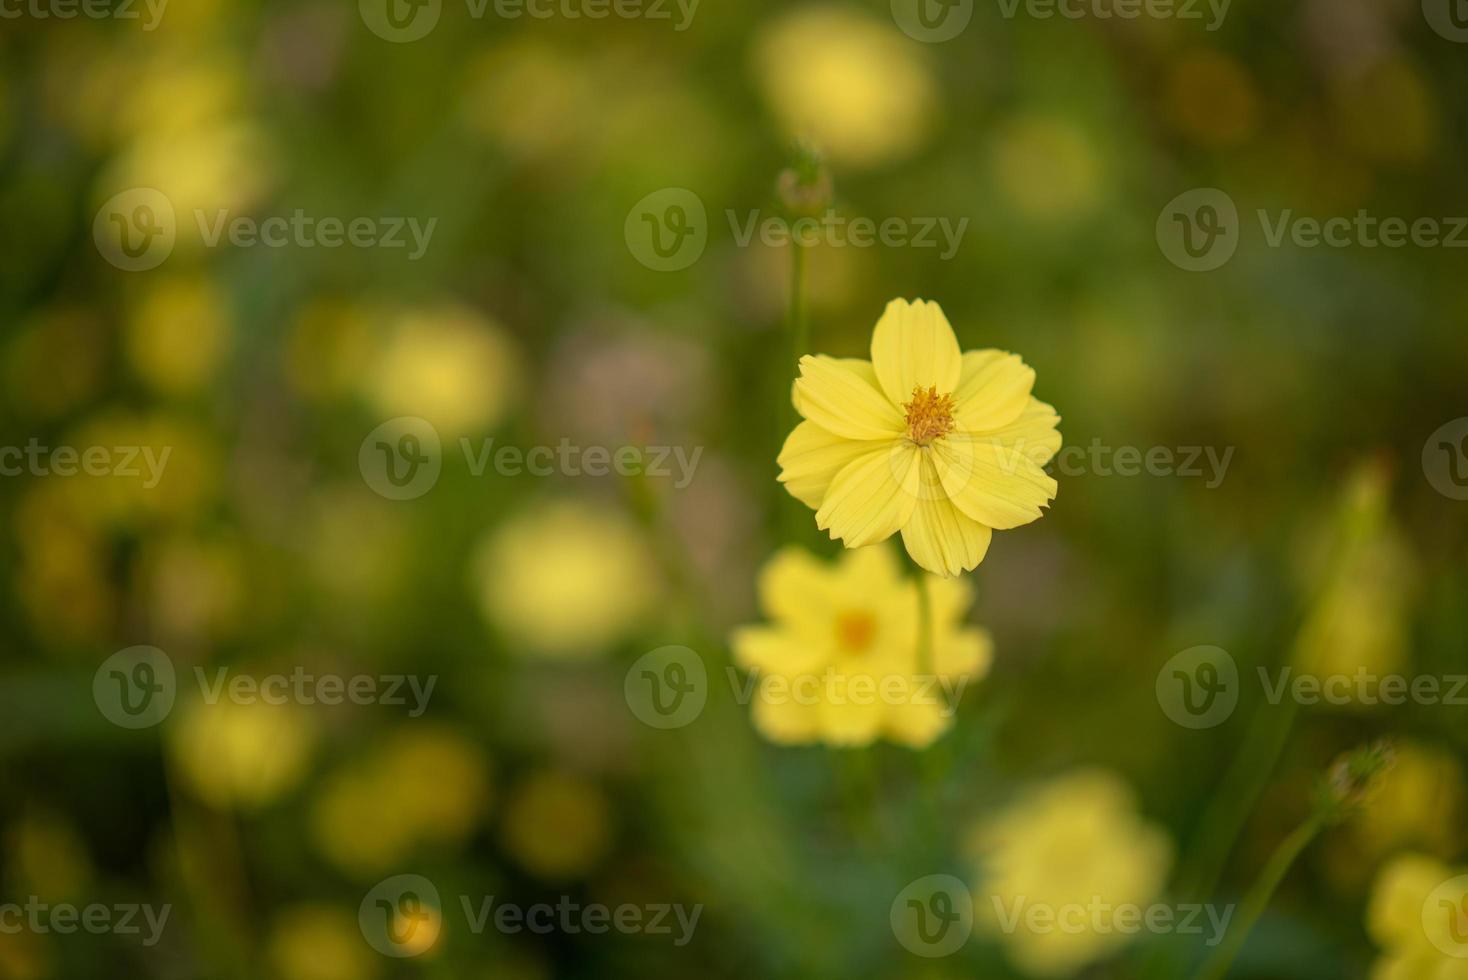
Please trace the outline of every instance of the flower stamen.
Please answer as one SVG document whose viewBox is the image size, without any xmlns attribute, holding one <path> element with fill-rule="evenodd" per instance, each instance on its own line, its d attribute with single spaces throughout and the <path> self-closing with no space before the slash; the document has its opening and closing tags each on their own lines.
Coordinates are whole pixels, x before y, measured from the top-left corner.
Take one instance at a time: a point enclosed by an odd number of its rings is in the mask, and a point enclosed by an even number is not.
<svg viewBox="0 0 1468 980">
<path fill-rule="evenodd" d="M 906 414 L 907 436 L 914 443 L 920 446 L 926 446 L 951 432 L 956 427 L 953 419 L 954 403 L 952 394 L 938 395 L 934 385 L 925 390 L 920 385 L 913 388 L 912 399 L 902 406 Z"/>
<path fill-rule="evenodd" d="M 838 649 L 845 654 L 859 654 L 865 652 L 873 641 L 876 630 L 876 619 L 871 613 L 863 611 L 850 611 L 839 614 L 836 621 L 836 637 Z"/>
</svg>

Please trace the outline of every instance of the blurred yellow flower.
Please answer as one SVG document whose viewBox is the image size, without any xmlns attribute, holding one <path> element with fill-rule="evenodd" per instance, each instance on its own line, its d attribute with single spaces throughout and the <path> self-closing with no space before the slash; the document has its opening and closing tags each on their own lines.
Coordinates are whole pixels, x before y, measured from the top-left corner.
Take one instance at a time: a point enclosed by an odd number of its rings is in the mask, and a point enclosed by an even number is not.
<svg viewBox="0 0 1468 980">
<path fill-rule="evenodd" d="M 420 722 L 393 732 L 381 750 L 332 773 L 324 782 L 312 808 L 311 826 L 318 848 L 337 866 L 362 878 L 382 874 L 414 856 L 415 849 L 425 844 L 458 845 L 469 836 L 486 812 L 490 795 L 488 762 L 476 745 L 450 729 Z"/>
<path fill-rule="evenodd" d="M 287 374 L 296 390 L 311 398 L 326 399 L 344 396 L 356 388 L 362 375 L 368 370 L 372 354 L 371 320 L 367 311 L 353 302 L 334 299 L 316 299 L 304 306 L 294 320 L 285 356 Z"/>
<path fill-rule="evenodd" d="M 519 394 L 520 359 L 511 338 L 499 326 L 466 306 L 443 305 L 401 312 L 393 317 L 388 338 L 368 372 L 366 393 L 374 408 L 387 417 L 418 416 L 433 424 L 441 437 L 450 438 L 495 426 Z"/>
<path fill-rule="evenodd" d="M 1055 495 L 1057 484 L 1042 468 L 1060 447 L 1059 418 L 1052 407 L 1030 396 L 1035 374 L 1018 356 L 993 349 L 961 352 L 952 328 L 936 302 L 892 300 L 874 329 L 870 361 L 803 356 L 793 396 L 796 409 L 804 418 L 787 439 L 778 458 L 781 480 L 795 497 L 816 510 L 817 525 L 851 549 L 877 543 L 900 530 L 908 552 L 925 570 L 952 577 L 979 565 L 987 551 L 993 528 L 1012 528 L 1035 521 Z"/>
<path fill-rule="evenodd" d="M 147 384 L 163 394 L 184 395 L 201 391 L 212 379 L 233 332 L 226 297 L 208 278 L 195 276 L 154 279 L 128 317 L 125 349 L 133 369 Z"/>
<path fill-rule="evenodd" d="M 891 21 L 881 21 L 846 7 L 821 5 L 798 7 L 771 24 L 754 46 L 754 68 L 771 108 L 791 137 L 810 141 L 835 162 L 856 167 L 878 166 L 912 154 L 930 130 L 938 101 L 937 87 L 918 45 L 914 45 Z"/>
<path fill-rule="evenodd" d="M 1317 596 L 1295 641 L 1294 662 L 1299 672 L 1321 677 L 1357 675 L 1360 670 L 1379 679 L 1407 667 L 1408 650 L 1407 615 L 1415 578 L 1414 564 L 1390 511 L 1390 477 L 1383 463 L 1371 461 L 1358 466 L 1348 477 L 1339 505 L 1315 543 L 1304 573 Z"/>
<path fill-rule="evenodd" d="M 1406 846 L 1420 848 L 1444 857 L 1456 856 L 1465 842 L 1465 804 L 1468 800 L 1463 768 L 1453 753 L 1439 747 L 1399 742 L 1395 747 L 1395 763 L 1380 779 L 1372 801 L 1358 813 L 1351 826 L 1357 846 L 1356 857 L 1363 852 L 1381 854 Z"/>
<path fill-rule="evenodd" d="M 1082 770 L 1063 775 L 1035 788 L 975 829 L 969 844 L 980 868 L 975 905 L 975 921 L 1005 947 L 1012 961 L 1025 973 L 1037 976 L 1066 976 L 1119 950 L 1131 936 L 1116 929 L 1034 927 L 1025 909 L 1041 908 L 1057 918 L 1069 907 L 1098 908 L 1131 905 L 1146 908 L 1161 895 L 1172 862 L 1172 844 L 1164 831 L 1140 817 L 1132 789 L 1118 776 L 1105 770 Z M 1083 916 L 1079 924 L 1091 927 L 1095 920 Z"/>
<path fill-rule="evenodd" d="M 365 980 L 379 975 L 381 959 L 364 943 L 355 915 L 343 909 L 326 905 L 298 905 L 288 907 L 277 914 L 267 941 L 268 956 L 273 968 L 272 975 L 283 980 Z"/>
<path fill-rule="evenodd" d="M 611 842 L 611 807 L 602 791 L 594 784 L 569 772 L 550 770 L 529 775 L 517 785 L 507 799 L 500 831 L 504 848 L 524 868 L 542 879 L 557 880 L 579 877 L 593 869 L 606 853 Z"/>
<path fill-rule="evenodd" d="M 1468 875 L 1421 855 L 1404 855 L 1380 870 L 1367 908 L 1367 930 L 1383 952 L 1372 970 L 1371 980 L 1468 980 Z"/>
<path fill-rule="evenodd" d="M 28 808 L 7 830 L 7 893 L 14 895 L 35 894 L 44 900 L 53 902 L 81 897 L 91 883 L 92 867 L 85 843 L 70 822 L 62 815 L 49 810 Z"/>
<path fill-rule="evenodd" d="M 505 634 L 514 652 L 558 658 L 588 658 L 601 655 L 636 629 L 655 605 L 659 595 L 658 570 L 640 532 L 619 512 L 597 505 L 568 499 L 537 505 L 493 530 L 478 548 L 471 573 L 484 617 Z"/>
<path fill-rule="evenodd" d="M 176 721 L 170 729 L 170 748 L 178 771 L 201 800 L 218 809 L 256 810 L 269 805 L 296 787 L 305 774 L 314 745 L 315 731 L 297 706 L 231 701 L 226 693 L 212 705 L 199 698 L 176 710 Z"/>
<path fill-rule="evenodd" d="M 1219 147 L 1237 144 L 1252 136 L 1257 126 L 1258 97 L 1251 75 L 1238 61 L 1210 47 L 1189 51 L 1171 67 L 1165 93 L 1169 117 L 1175 127 L 1202 146 Z"/>
<path fill-rule="evenodd" d="M 1101 183 L 1100 165 L 1091 141 L 1075 124 L 1064 119 L 1038 115 L 1027 115 L 1012 119 L 1001 127 L 995 138 L 993 154 L 995 179 L 1005 200 L 1027 216 L 1038 218 L 1071 218 L 1095 205 Z"/>
<path fill-rule="evenodd" d="M 741 627 L 730 640 L 735 659 L 759 681 L 751 708 L 754 725 L 771 741 L 791 744 L 821 741 L 834 745 L 865 745 L 882 736 L 916 747 L 928 745 L 951 726 L 957 698 L 967 683 L 985 676 L 992 658 L 992 640 L 985 630 L 961 625 L 972 598 L 970 587 L 958 580 L 929 577 L 933 627 L 932 664 L 925 664 L 919 646 L 919 612 L 917 584 L 904 577 L 890 546 L 880 545 L 842 553 L 836 564 L 825 564 L 799 548 L 789 547 L 776 554 L 760 572 L 760 602 L 772 625 Z"/>
</svg>

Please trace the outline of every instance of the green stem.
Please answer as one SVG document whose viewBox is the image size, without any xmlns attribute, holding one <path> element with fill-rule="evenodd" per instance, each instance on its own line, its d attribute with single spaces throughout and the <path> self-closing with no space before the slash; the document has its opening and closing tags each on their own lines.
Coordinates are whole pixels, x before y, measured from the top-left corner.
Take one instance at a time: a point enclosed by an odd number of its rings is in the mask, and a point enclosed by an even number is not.
<svg viewBox="0 0 1468 980">
<path fill-rule="evenodd" d="M 806 291 L 807 247 L 792 236 L 791 246 L 791 286 L 788 319 L 792 348 L 792 367 L 797 367 L 801 357 L 809 352 L 809 321 Z"/>
<path fill-rule="evenodd" d="M 1325 820 L 1321 813 L 1315 813 L 1293 832 L 1274 852 L 1242 903 L 1238 920 L 1224 942 L 1205 963 L 1197 975 L 1196 980 L 1223 980 L 1255 925 L 1262 915 L 1289 869 L 1325 826 Z"/>
</svg>

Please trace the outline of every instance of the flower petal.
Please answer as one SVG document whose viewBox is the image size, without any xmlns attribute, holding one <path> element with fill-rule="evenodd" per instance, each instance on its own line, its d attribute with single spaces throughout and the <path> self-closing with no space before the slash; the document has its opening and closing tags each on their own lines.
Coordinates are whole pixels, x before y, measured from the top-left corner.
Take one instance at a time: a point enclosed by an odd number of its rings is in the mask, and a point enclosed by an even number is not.
<svg viewBox="0 0 1468 980">
<path fill-rule="evenodd" d="M 761 607 L 769 618 L 782 625 L 806 632 L 814 632 L 827 629 L 835 613 L 835 604 L 839 598 L 833 570 L 806 550 L 795 546 L 787 546 L 770 558 L 761 570 L 757 585 Z"/>
<path fill-rule="evenodd" d="M 830 658 L 830 649 L 818 649 L 800 634 L 778 628 L 759 626 L 738 627 L 730 634 L 730 645 L 736 665 L 763 675 L 789 675 L 819 670 Z"/>
<path fill-rule="evenodd" d="M 960 379 L 954 393 L 955 410 L 954 419 L 958 430 L 971 432 L 992 430 L 1008 424 L 1019 416 L 1028 403 L 1035 378 L 1035 372 L 1017 355 L 993 349 L 963 353 Z"/>
<path fill-rule="evenodd" d="M 857 440 L 883 439 L 898 436 L 905 431 L 905 417 L 876 384 L 866 362 L 850 359 L 842 360 L 820 355 L 806 355 L 800 361 L 801 376 L 796 382 L 793 397 L 795 406 L 802 416 L 834 434 Z"/>
<path fill-rule="evenodd" d="M 1004 426 L 983 432 L 969 432 L 970 438 L 978 440 L 991 440 L 1022 453 L 1041 467 L 1050 461 L 1061 446 L 1062 438 L 1056 427 L 1060 420 L 1053 407 L 1035 398 L 1030 398 L 1028 403 L 1018 417 Z"/>
<path fill-rule="evenodd" d="M 779 744 L 801 744 L 815 741 L 819 733 L 822 719 L 819 705 L 802 704 L 792 698 L 787 685 L 779 688 L 766 689 L 771 682 L 768 678 L 762 682 L 751 708 L 751 721 L 766 739 Z"/>
<path fill-rule="evenodd" d="M 880 733 L 887 710 L 880 697 L 880 678 L 868 672 L 857 671 L 839 675 L 843 683 L 826 683 L 827 677 L 822 677 L 822 700 L 819 706 L 822 738 L 830 745 L 857 746 L 871 744 Z M 858 681 L 859 687 L 853 692 L 852 683 Z"/>
<path fill-rule="evenodd" d="M 887 441 L 855 440 L 833 434 L 813 422 L 805 421 L 797 425 L 786 440 L 776 461 L 781 468 L 778 479 L 794 497 L 813 509 L 819 508 L 833 479 L 840 470 L 855 459 L 885 445 Z"/>
<path fill-rule="evenodd" d="M 982 437 L 948 437 L 934 444 L 932 457 L 944 491 L 960 511 L 977 521 L 995 529 L 1013 528 L 1036 520 L 1057 492 L 1057 483 L 1025 454 Z"/>
<path fill-rule="evenodd" d="M 934 698 L 928 701 L 913 703 L 906 703 L 889 706 L 884 718 L 884 731 L 892 739 L 911 748 L 923 748 L 929 745 L 952 725 L 952 716 L 946 713 L 948 709 Z"/>
<path fill-rule="evenodd" d="M 917 501 L 917 488 L 919 449 L 904 440 L 897 440 L 851 462 L 835 477 L 816 516 L 818 527 L 829 532 L 833 539 L 841 539 L 847 548 L 861 547 L 884 540 L 900 528 L 908 519 Z"/>
<path fill-rule="evenodd" d="M 991 540 L 991 529 L 967 516 L 942 494 L 938 476 L 932 462 L 926 459 L 922 467 L 925 472 L 923 484 L 928 490 L 920 494 L 920 499 L 909 520 L 902 528 L 903 541 L 910 556 L 925 569 L 937 575 L 954 576 L 973 569 L 983 560 Z"/>
<path fill-rule="evenodd" d="M 962 356 L 954 332 L 938 304 L 921 300 L 911 303 L 897 298 L 889 303 L 874 330 L 871 348 L 873 366 L 882 389 L 897 407 L 911 400 L 914 387 L 935 387 L 940 395 L 953 393 L 959 384 Z"/>
</svg>

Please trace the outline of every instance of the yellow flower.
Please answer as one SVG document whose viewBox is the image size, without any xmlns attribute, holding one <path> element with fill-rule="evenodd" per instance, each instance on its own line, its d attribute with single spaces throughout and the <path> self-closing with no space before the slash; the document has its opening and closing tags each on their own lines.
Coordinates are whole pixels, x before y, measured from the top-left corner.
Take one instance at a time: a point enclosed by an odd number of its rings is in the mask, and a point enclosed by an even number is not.
<svg viewBox="0 0 1468 980">
<path fill-rule="evenodd" d="M 1030 396 L 1035 374 L 1018 356 L 991 349 L 961 352 L 951 326 L 936 302 L 893 300 L 876 325 L 871 344 L 872 361 L 803 356 L 793 395 L 796 408 L 805 419 L 789 436 L 779 456 L 780 480 L 793 495 L 816 510 L 817 525 L 851 549 L 877 543 L 900 530 L 909 554 L 926 570 L 951 577 L 976 567 L 986 554 L 993 529 L 1013 528 L 1036 520 L 1057 491 L 1056 482 L 1041 469 L 1060 447 L 1059 418 L 1052 407 Z"/>
<path fill-rule="evenodd" d="M 350 913 L 342 909 L 322 904 L 302 904 L 288 907 L 276 916 L 268 941 L 268 954 L 276 976 L 284 980 L 361 980 L 379 975 L 379 961 L 364 943 L 356 921 Z"/>
<path fill-rule="evenodd" d="M 1463 769 L 1454 755 L 1438 747 L 1405 743 L 1396 746 L 1394 764 L 1382 777 L 1375 796 L 1353 821 L 1355 853 L 1382 853 L 1404 845 L 1415 845 L 1445 856 L 1455 854 L 1463 844 L 1464 809 L 1468 788 L 1465 784 Z"/>
<path fill-rule="evenodd" d="M 772 558 L 762 570 L 759 585 L 761 606 L 773 622 L 767 626 L 746 626 L 735 631 L 730 641 L 737 663 L 755 673 L 759 685 L 751 708 L 754 725 L 771 741 L 789 744 L 823 741 L 832 745 L 866 745 L 881 736 L 916 747 L 928 745 L 951 726 L 954 699 L 965 684 L 986 674 L 992 657 L 992 642 L 986 630 L 961 625 L 972 598 L 969 588 L 959 580 L 930 578 L 933 636 L 931 665 L 924 664 L 919 645 L 919 604 L 916 584 L 904 578 L 890 547 L 880 546 L 844 553 L 835 565 L 825 564 L 801 549 L 789 547 Z"/>
<path fill-rule="evenodd" d="M 753 62 L 765 96 L 788 135 L 812 141 L 837 162 L 855 167 L 874 167 L 899 159 L 915 151 L 931 128 L 939 97 L 930 69 L 913 44 L 892 24 L 842 6 L 803 6 L 779 18 L 756 43 Z"/>
<path fill-rule="evenodd" d="M 225 697 L 211 704 L 199 699 L 183 709 L 172 732 L 172 751 L 178 770 L 200 799 L 217 809 L 259 810 L 295 788 L 305 775 L 314 748 L 315 729 L 298 707 L 290 705 L 271 705 L 262 701 L 234 702 Z"/>
<path fill-rule="evenodd" d="M 1367 929 L 1384 952 L 1372 969 L 1371 980 L 1468 980 L 1468 917 L 1468 878 L 1432 859 L 1418 855 L 1405 855 L 1381 870 L 1367 909 Z"/>
<path fill-rule="evenodd" d="M 484 617 L 499 629 L 514 652 L 556 659 L 588 659 L 600 656 L 639 627 L 658 600 L 657 567 L 638 529 L 617 511 L 571 499 L 541 503 L 492 531 L 476 552 L 472 575 Z"/>
<path fill-rule="evenodd" d="M 507 802 L 501 828 L 504 846 L 525 869 L 545 880 L 562 880 L 581 876 L 592 869 L 606 854 L 612 841 L 610 803 L 596 785 L 568 772 L 549 770 L 526 777 L 515 789 Z"/>
<path fill-rule="evenodd" d="M 1172 845 L 1164 832 L 1138 815 L 1133 791 L 1115 774 L 1101 770 L 1084 770 L 1064 775 L 1036 788 L 976 829 L 970 846 L 982 869 L 975 907 L 976 921 L 1003 943 L 1016 966 L 1032 976 L 1064 976 L 1117 951 L 1129 936 L 1090 912 L 1132 904 L 1145 909 L 1160 896 L 1172 859 Z M 1055 920 L 1099 926 L 1095 928 L 1052 928 Z M 1029 915 L 1033 909 L 1043 911 L 1045 918 Z"/>
</svg>

